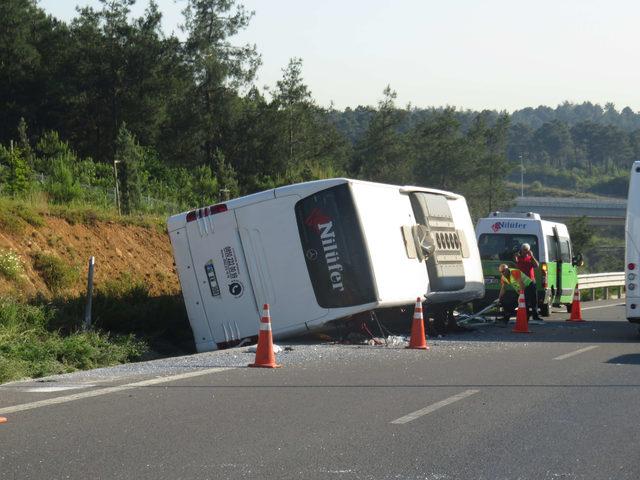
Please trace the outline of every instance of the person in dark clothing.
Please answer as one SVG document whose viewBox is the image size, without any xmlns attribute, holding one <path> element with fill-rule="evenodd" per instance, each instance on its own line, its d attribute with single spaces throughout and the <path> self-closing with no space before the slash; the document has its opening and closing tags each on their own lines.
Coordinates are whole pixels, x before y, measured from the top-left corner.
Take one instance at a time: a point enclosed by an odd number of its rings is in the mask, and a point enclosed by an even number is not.
<svg viewBox="0 0 640 480">
<path fill-rule="evenodd" d="M 514 260 L 519 270 L 529 277 L 532 283 L 527 287 L 531 290 L 529 297 L 526 302 L 528 309 L 528 315 L 533 318 L 533 323 L 543 322 L 539 316 L 537 304 L 537 294 L 535 272 L 535 268 L 539 267 L 539 262 L 534 256 L 530 246 L 528 243 L 523 243 L 520 248 L 519 252 L 514 255 Z"/>
</svg>

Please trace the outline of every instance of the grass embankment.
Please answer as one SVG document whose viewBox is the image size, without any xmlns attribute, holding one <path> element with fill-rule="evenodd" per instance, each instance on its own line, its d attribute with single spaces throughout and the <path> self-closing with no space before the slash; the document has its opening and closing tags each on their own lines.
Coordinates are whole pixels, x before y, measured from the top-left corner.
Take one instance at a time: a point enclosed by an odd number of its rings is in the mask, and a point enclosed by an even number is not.
<svg viewBox="0 0 640 480">
<path fill-rule="evenodd" d="M 135 335 L 114 335 L 98 332 L 73 332 L 64 334 L 51 328 L 57 312 L 54 307 L 45 305 L 30 305 L 8 298 L 0 299 L 0 383 L 28 377 L 34 378 L 52 374 L 65 373 L 81 369 L 87 369 L 127 362 L 138 359 L 148 348 L 146 342 L 136 339 Z"/>
<path fill-rule="evenodd" d="M 150 296 L 146 286 L 125 276 L 120 280 L 108 282 L 97 290 L 93 303 L 93 329 L 87 333 L 81 330 L 85 299 L 81 297 L 70 299 L 59 297 L 47 302 L 40 300 L 26 302 L 11 298 L 0 298 L 0 383 L 29 377 L 34 378 L 48 375 L 107 366 L 170 354 L 177 354 L 193 351 L 191 333 L 180 296 Z"/>
<path fill-rule="evenodd" d="M 172 272 L 172 262 L 164 227 L 164 218 L 149 216 L 118 216 L 115 212 L 82 205 L 63 207 L 34 202 L 0 198 L 0 324 L 0 383 L 18 379 L 49 375 L 118 364 L 161 355 L 185 353 L 193 350 L 192 339 L 182 299 Z M 93 328 L 85 333 L 81 327 L 85 304 L 84 287 L 87 255 L 96 255 L 96 282 L 93 303 Z"/>
<path fill-rule="evenodd" d="M 166 216 L 161 216 L 149 214 L 119 215 L 115 209 L 79 203 L 74 203 L 66 205 L 49 204 L 43 196 L 35 194 L 30 197 L 22 199 L 0 197 L 0 230 L 15 234 L 23 232 L 26 226 L 41 227 L 45 224 L 45 217 L 49 216 L 64 219 L 71 225 L 80 224 L 91 226 L 99 222 L 111 222 L 122 225 L 132 225 L 153 228 L 163 232 L 165 228 Z"/>
</svg>

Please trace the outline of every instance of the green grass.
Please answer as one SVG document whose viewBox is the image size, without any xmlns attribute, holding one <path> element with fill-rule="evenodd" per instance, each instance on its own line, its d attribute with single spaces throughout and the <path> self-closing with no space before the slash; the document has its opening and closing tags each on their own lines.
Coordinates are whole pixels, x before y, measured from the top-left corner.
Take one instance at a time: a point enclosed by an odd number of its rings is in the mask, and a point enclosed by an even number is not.
<svg viewBox="0 0 640 480">
<path fill-rule="evenodd" d="M 33 255 L 33 263 L 34 269 L 38 272 L 45 283 L 52 292 L 59 292 L 74 285 L 79 280 L 79 274 L 77 270 L 69 265 L 63 260 L 56 256 L 40 252 Z"/>
<path fill-rule="evenodd" d="M 39 227 L 44 225 L 44 218 L 40 210 L 30 201 L 13 199 L 4 197 L 0 197 L 0 229 L 9 233 L 16 234 L 22 233 L 28 225 Z"/>
<path fill-rule="evenodd" d="M 50 216 L 64 219 L 71 225 L 78 224 L 92 226 L 99 222 L 114 222 L 118 224 L 127 226 L 131 225 L 166 232 L 166 215 L 136 213 L 129 215 L 118 215 L 116 209 L 99 205 L 94 205 L 78 202 L 62 205 L 58 205 L 48 202 L 45 196 L 36 194 L 23 198 L 0 197 L 0 230 L 12 234 L 20 234 L 24 232 L 27 226 L 40 227 L 45 225 L 45 217 Z"/>
<path fill-rule="evenodd" d="M 119 278 L 108 280 L 96 286 L 94 294 L 92 317 L 94 326 L 99 329 L 123 335 L 133 334 L 145 340 L 154 352 L 174 355 L 185 354 L 194 351 L 193 336 L 188 321 L 182 295 L 172 295 L 150 296 L 148 282 L 124 274 Z M 72 331 L 80 327 L 80 321 L 83 317 L 85 298 L 84 296 L 73 299 L 60 298 L 53 301 L 59 311 L 53 322 L 54 327 L 62 331 Z"/>
<path fill-rule="evenodd" d="M 0 302 L 0 383 L 23 378 L 34 378 L 52 374 L 66 373 L 81 369 L 86 369 L 112 365 L 132 361 L 141 357 L 147 349 L 146 343 L 137 339 L 132 335 L 111 335 L 97 331 L 87 332 L 71 332 L 64 335 L 50 326 L 57 315 L 57 310 L 49 305 L 30 305 L 8 298 L 2 298 Z"/>
</svg>

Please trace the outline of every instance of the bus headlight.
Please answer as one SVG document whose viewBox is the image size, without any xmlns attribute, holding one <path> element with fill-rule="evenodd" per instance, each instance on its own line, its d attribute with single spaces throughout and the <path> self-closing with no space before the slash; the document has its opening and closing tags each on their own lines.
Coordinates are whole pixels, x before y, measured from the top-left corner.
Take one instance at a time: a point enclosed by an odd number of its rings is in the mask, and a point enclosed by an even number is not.
<svg viewBox="0 0 640 480">
<path fill-rule="evenodd" d="M 628 279 L 631 281 L 635 280 L 636 276 L 634 273 L 629 273 L 628 275 Z"/>
<path fill-rule="evenodd" d="M 630 283 L 627 288 L 631 291 L 635 290 L 636 286 L 634 283 Z"/>
</svg>

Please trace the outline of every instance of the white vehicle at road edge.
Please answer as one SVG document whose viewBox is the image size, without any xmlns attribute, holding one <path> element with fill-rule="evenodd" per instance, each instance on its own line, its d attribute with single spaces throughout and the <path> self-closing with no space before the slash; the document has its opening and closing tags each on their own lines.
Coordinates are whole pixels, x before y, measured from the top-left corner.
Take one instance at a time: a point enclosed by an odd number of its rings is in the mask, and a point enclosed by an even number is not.
<svg viewBox="0 0 640 480">
<path fill-rule="evenodd" d="M 274 338 L 296 335 L 334 320 L 379 308 L 409 305 L 419 296 L 432 305 L 458 305 L 484 296 L 484 280 L 472 222 L 464 197 L 449 192 L 419 187 L 405 187 L 338 178 L 285 186 L 172 216 L 168 221 L 168 229 L 187 311 L 198 351 L 206 351 L 238 345 L 243 340 L 257 337 L 261 304 L 270 303 Z"/>
<path fill-rule="evenodd" d="M 640 161 L 635 161 L 631 169 L 628 194 L 626 218 L 625 231 L 625 267 L 626 289 L 626 316 L 630 323 L 640 323 L 640 282 L 639 278 L 640 272 Z"/>
</svg>

